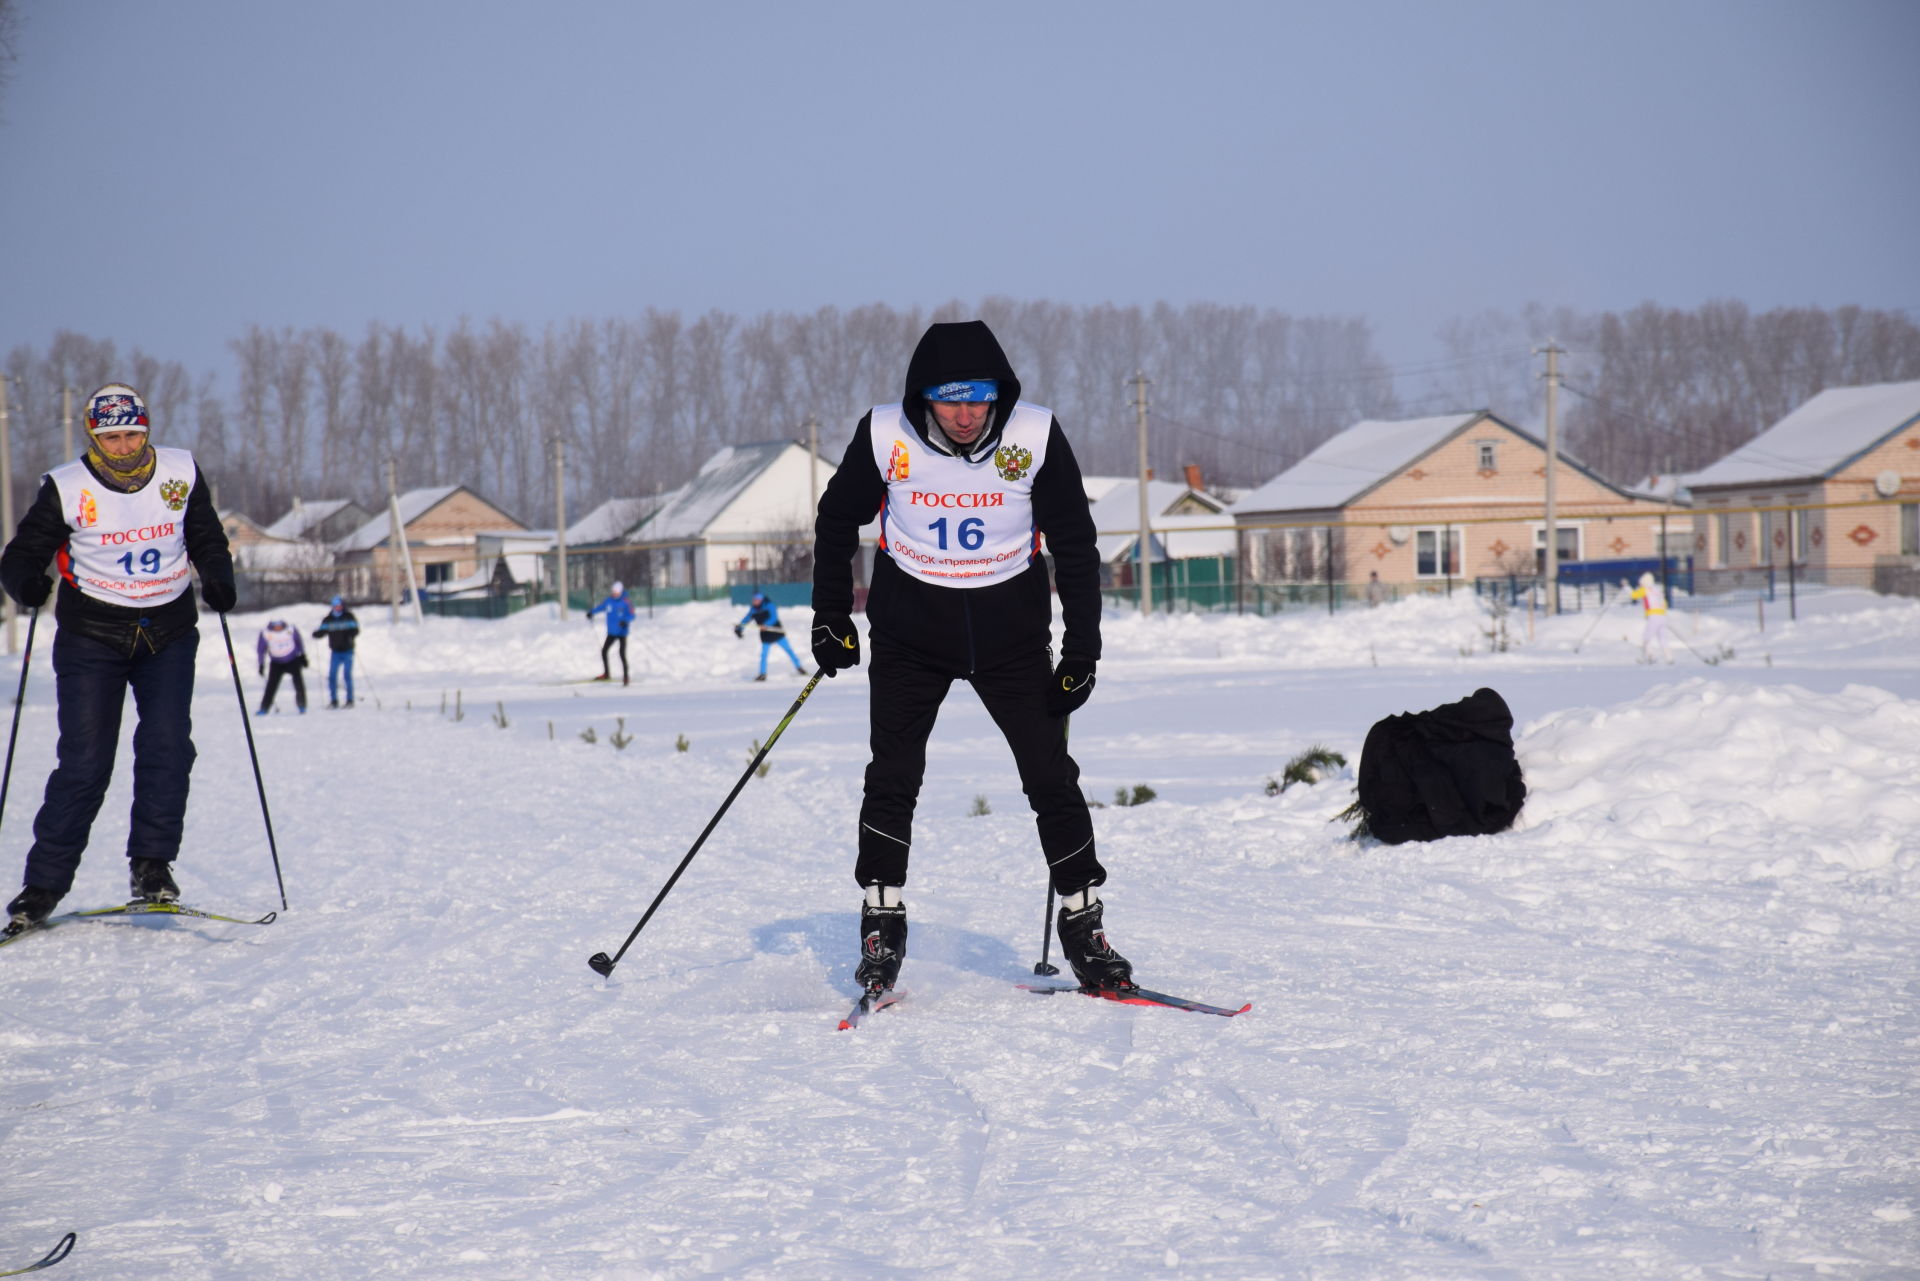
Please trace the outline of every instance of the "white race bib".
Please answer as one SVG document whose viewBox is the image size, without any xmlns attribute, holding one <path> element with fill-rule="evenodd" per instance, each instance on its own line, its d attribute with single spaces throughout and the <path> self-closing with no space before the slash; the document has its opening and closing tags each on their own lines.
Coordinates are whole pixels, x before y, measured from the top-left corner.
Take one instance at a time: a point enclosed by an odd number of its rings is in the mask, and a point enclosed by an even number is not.
<svg viewBox="0 0 1920 1281">
<path fill-rule="evenodd" d="M 1043 465 L 1052 418 L 1051 410 L 1018 401 L 992 453 L 974 463 L 927 448 L 898 404 L 874 407 L 870 417 L 871 447 L 888 491 L 881 510 L 879 546 L 909 575 L 930 583 L 970 588 L 1007 580 L 1025 571 L 1039 552 L 1041 538 L 1034 524 L 1031 496 L 1033 478 Z"/>
<path fill-rule="evenodd" d="M 156 448 L 156 469 L 146 485 L 131 495 L 104 485 L 77 459 L 49 471 L 71 531 L 68 542 L 57 558 L 60 573 L 86 595 L 109 603 L 136 608 L 175 600 L 189 588 L 189 566 L 184 535 L 184 511 L 198 471 L 190 453 L 182 449 Z"/>
</svg>

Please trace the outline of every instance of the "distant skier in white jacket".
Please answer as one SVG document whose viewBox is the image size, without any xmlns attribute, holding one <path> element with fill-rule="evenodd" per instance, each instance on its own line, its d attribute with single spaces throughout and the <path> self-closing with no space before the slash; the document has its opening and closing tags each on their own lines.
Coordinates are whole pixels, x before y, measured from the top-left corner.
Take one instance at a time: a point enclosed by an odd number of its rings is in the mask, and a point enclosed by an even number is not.
<svg viewBox="0 0 1920 1281">
<path fill-rule="evenodd" d="M 1673 661 L 1667 639 L 1667 603 L 1663 590 L 1650 570 L 1640 576 L 1637 587 L 1631 592 L 1631 599 L 1641 602 L 1643 611 L 1642 662 L 1653 663 L 1652 646 L 1657 641 L 1664 661 L 1670 665 Z"/>
</svg>

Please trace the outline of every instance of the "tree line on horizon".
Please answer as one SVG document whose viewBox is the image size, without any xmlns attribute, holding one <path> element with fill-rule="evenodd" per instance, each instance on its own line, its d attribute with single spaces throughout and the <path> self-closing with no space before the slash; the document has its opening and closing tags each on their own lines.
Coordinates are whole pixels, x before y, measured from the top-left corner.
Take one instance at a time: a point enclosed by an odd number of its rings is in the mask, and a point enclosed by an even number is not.
<svg viewBox="0 0 1920 1281">
<path fill-rule="evenodd" d="M 38 474 L 62 457 L 61 388 L 80 397 L 107 380 L 130 381 L 148 399 L 158 443 L 191 447 L 215 484 L 219 506 L 271 521 L 299 498 L 382 502 L 390 458 L 401 487 L 464 483 L 533 527 L 553 523 L 552 440 L 566 440 L 570 520 L 609 497 L 646 495 L 679 486 L 723 445 L 807 437 L 807 418 L 817 418 L 821 454 L 837 461 L 861 412 L 900 397 L 907 356 L 928 322 L 981 317 L 999 335 L 1030 399 L 1056 410 L 1087 473 L 1133 474 L 1137 459 L 1134 373 L 1146 374 L 1151 464 L 1165 478 L 1197 464 L 1209 486 L 1249 487 L 1267 480 L 1355 421 L 1488 409 L 1521 426 L 1539 427 L 1541 345 L 1560 345 L 1564 447 L 1618 484 L 1710 464 L 1825 387 L 1920 379 L 1920 327 L 1901 311 L 1800 307 L 1755 313 L 1737 301 L 1595 313 L 1535 306 L 1450 320 L 1439 333 L 1442 356 L 1396 370 L 1380 354 L 1366 320 L 1220 305 L 1085 306 L 988 298 L 976 307 L 895 308 L 885 304 L 741 316 L 715 311 L 690 320 L 674 310 L 529 328 L 503 319 L 414 332 L 375 323 L 357 340 L 331 330 L 252 327 L 230 344 L 235 363 L 228 380 L 69 331 L 10 352 L 16 504 L 30 499 Z"/>
</svg>

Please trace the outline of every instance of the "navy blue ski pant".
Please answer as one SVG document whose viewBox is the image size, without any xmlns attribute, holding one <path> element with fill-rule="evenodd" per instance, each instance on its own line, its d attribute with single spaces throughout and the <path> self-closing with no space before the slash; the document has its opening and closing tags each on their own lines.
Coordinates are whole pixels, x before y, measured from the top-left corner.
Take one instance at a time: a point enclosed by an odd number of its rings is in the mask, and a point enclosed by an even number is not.
<svg viewBox="0 0 1920 1281">
<path fill-rule="evenodd" d="M 34 843 L 28 853 L 23 883 L 64 894 L 69 890 L 112 775 L 127 692 L 132 691 L 138 720 L 133 737 L 133 796 L 127 857 L 172 861 L 181 843 L 191 767 L 195 758 L 190 719 L 198 630 L 177 636 L 156 653 L 143 650 L 127 657 L 99 641 L 63 630 L 56 634 L 52 657 L 58 704 L 57 765 L 47 782 L 43 804 L 33 824 Z"/>
<path fill-rule="evenodd" d="M 1012 750 L 1021 783 L 1035 819 L 1052 886 L 1063 895 L 1106 882 L 1105 871 L 1096 856 L 1090 812 L 1079 784 L 1079 768 L 1067 751 L 1066 721 L 1047 715 L 1044 699 L 1052 668 L 1043 646 L 990 668 L 962 675 L 939 669 L 913 650 L 872 637 L 869 674 L 871 763 L 867 766 L 858 840 L 856 878 L 861 885 L 905 885 L 912 835 L 912 819 L 925 771 L 926 746 L 940 707 L 955 678 L 969 681 Z"/>
</svg>

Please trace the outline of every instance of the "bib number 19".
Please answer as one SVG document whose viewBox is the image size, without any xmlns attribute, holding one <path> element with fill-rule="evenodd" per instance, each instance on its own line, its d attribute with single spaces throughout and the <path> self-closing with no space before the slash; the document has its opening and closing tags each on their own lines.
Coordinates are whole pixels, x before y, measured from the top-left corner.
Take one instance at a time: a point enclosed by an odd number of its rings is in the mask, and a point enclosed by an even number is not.
<svg viewBox="0 0 1920 1281">
<path fill-rule="evenodd" d="M 971 551 L 979 549 L 985 542 L 984 519 L 975 517 L 961 520 L 954 533 L 961 549 Z M 943 517 L 931 522 L 929 527 L 937 536 L 939 550 L 948 550 L 948 519 Z"/>
<path fill-rule="evenodd" d="M 152 575 L 158 573 L 161 565 L 161 552 L 156 548 L 147 548 L 138 555 L 138 567 L 136 571 L 134 554 L 130 552 L 123 554 L 118 560 L 126 574 L 130 577 L 137 573 Z"/>
</svg>

